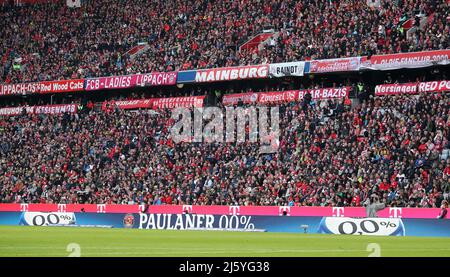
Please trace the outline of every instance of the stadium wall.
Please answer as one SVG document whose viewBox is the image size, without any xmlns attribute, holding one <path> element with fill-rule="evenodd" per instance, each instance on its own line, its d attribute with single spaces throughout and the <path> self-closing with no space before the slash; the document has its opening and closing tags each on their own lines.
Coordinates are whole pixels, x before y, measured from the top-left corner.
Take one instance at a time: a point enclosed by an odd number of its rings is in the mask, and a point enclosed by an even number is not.
<svg viewBox="0 0 450 277">
<path fill-rule="evenodd" d="M 177 214 L 155 213 L 102 213 L 58 212 L 0 212 L 0 225 L 48 226 L 85 227 L 121 228 L 130 228 L 160 230 L 189 230 L 263 232 L 317 233 L 327 234 L 361 235 L 384 236 L 414 236 L 437 237 L 450 237 L 450 221 L 437 219 L 393 218 L 361 218 L 339 217 L 301 216 L 268 216 L 234 215 L 224 214 L 220 215 L 206 214 Z"/>
</svg>

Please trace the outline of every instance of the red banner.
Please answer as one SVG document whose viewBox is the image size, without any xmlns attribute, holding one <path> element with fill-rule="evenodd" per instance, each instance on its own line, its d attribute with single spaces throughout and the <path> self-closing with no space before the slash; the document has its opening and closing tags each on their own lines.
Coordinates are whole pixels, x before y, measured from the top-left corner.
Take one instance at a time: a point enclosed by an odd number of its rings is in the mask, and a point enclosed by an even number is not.
<svg viewBox="0 0 450 277">
<path fill-rule="evenodd" d="M 133 87 L 136 85 L 136 76 L 134 75 L 130 75 L 128 76 L 121 76 L 107 77 L 103 77 L 91 79 L 87 79 L 86 82 L 86 91 L 100 90 L 105 89 L 121 89 Z"/>
<path fill-rule="evenodd" d="M 419 84 L 419 92 L 439 92 L 450 91 L 450 81 L 444 80 L 443 81 L 439 81 L 423 82 Z"/>
<path fill-rule="evenodd" d="M 291 102 L 293 102 L 297 100 L 298 96 L 298 91 L 296 90 L 289 90 L 291 91 L 274 92 L 270 92 L 260 93 L 258 103 L 264 104 L 267 103 Z"/>
<path fill-rule="evenodd" d="M 171 85 L 175 85 L 177 80 L 177 72 L 153 72 L 155 73 L 141 74 L 137 74 L 136 77 L 136 85 L 139 86 L 154 86 Z"/>
<path fill-rule="evenodd" d="M 392 95 L 403 94 L 413 94 L 417 93 L 417 87 L 418 83 L 406 83 L 402 84 L 389 84 L 377 85 L 375 88 L 375 95 L 378 96 Z"/>
<path fill-rule="evenodd" d="M 226 68 L 217 68 L 201 70 L 196 71 L 195 82 L 209 82 L 224 81 L 237 80 L 257 78 L 268 78 L 269 65 L 253 65 L 251 66 L 234 67 Z"/>
<path fill-rule="evenodd" d="M 351 87 L 340 87 L 338 88 L 324 88 L 316 89 L 300 90 L 298 96 L 298 100 L 302 100 L 304 96 L 307 92 L 309 92 L 314 100 L 326 99 L 341 98 L 345 98 L 349 96 L 349 94 Z"/>
<path fill-rule="evenodd" d="M 51 93 L 64 92 L 68 92 L 83 91 L 84 89 L 84 79 L 77 79 L 75 80 L 69 80 L 55 81 L 41 82 L 40 85 L 41 87 L 39 93 Z"/>
<path fill-rule="evenodd" d="M 72 113 L 76 113 L 77 111 L 77 105 L 75 104 L 63 104 L 61 105 L 56 105 L 34 106 L 25 106 L 9 108 L 0 108 L 0 116 L 13 116 L 22 114 L 23 110 L 25 109 L 28 115 L 29 114 L 53 114 Z"/>
<path fill-rule="evenodd" d="M 336 72 L 351 71 L 355 71 L 359 70 L 360 62 L 360 57 L 353 57 L 351 58 L 330 59 L 324 60 L 315 60 L 310 62 L 309 73 L 315 73 Z"/>
<path fill-rule="evenodd" d="M 417 68 L 430 66 L 438 64 L 441 65 L 445 65 L 450 63 L 450 49 L 446 50 L 442 50 L 421 52 L 406 53 L 402 53 L 386 55 L 380 55 L 372 56 L 369 60 L 366 56 L 362 58 L 361 68 L 364 68 L 378 70 L 388 70 L 406 68 Z"/>
<path fill-rule="evenodd" d="M 153 99 L 137 99 L 135 100 L 114 101 L 103 102 L 102 106 L 102 110 L 106 110 L 107 108 L 107 104 L 108 104 L 112 107 L 117 107 L 120 109 L 140 109 L 138 108 L 151 109 L 153 106 Z"/>
<path fill-rule="evenodd" d="M 159 109 L 183 107 L 196 107 L 198 108 L 203 107 L 204 103 L 205 96 L 193 96 L 191 97 L 181 97 L 167 98 L 163 98 L 153 99 L 153 109 Z"/>
<path fill-rule="evenodd" d="M 0 85 L 0 95 L 13 95 L 41 93 L 71 92 L 78 91 L 82 91 L 84 88 L 84 79 L 78 79 L 76 80 L 47 81 L 43 82 L 28 83 L 16 84 Z"/>
<path fill-rule="evenodd" d="M 234 105 L 238 104 L 239 101 L 242 101 L 243 104 L 253 104 L 257 103 L 258 99 L 258 93 L 240 93 L 236 94 L 230 94 L 224 95 L 222 101 L 223 105 Z"/>
</svg>

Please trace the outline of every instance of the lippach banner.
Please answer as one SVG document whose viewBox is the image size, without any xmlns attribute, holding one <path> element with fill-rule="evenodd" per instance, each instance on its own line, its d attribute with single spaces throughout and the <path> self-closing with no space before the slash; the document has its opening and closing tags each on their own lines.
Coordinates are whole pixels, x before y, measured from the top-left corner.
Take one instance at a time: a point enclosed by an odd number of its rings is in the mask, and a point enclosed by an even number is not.
<svg viewBox="0 0 450 277">
<path fill-rule="evenodd" d="M 296 76 L 303 76 L 304 74 L 305 62 L 290 62 L 288 63 L 282 63 L 270 64 L 269 67 L 269 76 L 271 77 L 275 77 Z"/>
<path fill-rule="evenodd" d="M 143 74 L 139 74 L 135 75 L 136 81 L 135 79 L 136 85 L 137 86 L 156 86 L 175 85 L 177 81 L 177 72 L 152 72 L 154 73 Z"/>
<path fill-rule="evenodd" d="M 52 114 L 73 113 L 77 113 L 77 104 L 63 104 L 61 105 L 55 105 L 33 106 L 24 106 L 9 108 L 0 108 L 0 116 L 14 116 L 22 114 L 24 108 L 27 114 Z"/>
<path fill-rule="evenodd" d="M 361 69 L 384 70 L 389 70 L 405 68 L 418 68 L 431 66 L 436 65 L 445 65 L 450 64 L 450 49 L 446 50 L 442 50 L 421 52 L 403 53 L 394 54 L 386 55 L 379 55 L 371 56 L 370 59 L 367 57 L 363 57 L 361 63 Z"/>
<path fill-rule="evenodd" d="M 13 84 L 8 84 L 0 85 L 0 95 L 15 95 L 41 93 L 48 93 L 69 92 L 82 91 L 84 88 L 84 79 L 77 79 L 75 80 L 71 80 L 49 81 L 29 83 Z"/>
<path fill-rule="evenodd" d="M 333 59 L 319 60 L 309 61 L 309 73 L 322 73 L 335 72 L 354 71 L 358 71 L 360 67 L 360 57 L 353 57 L 349 58 L 343 58 Z"/>
<path fill-rule="evenodd" d="M 236 67 L 222 68 L 215 68 L 211 69 L 197 70 L 195 74 L 195 83 L 209 82 L 226 81 L 247 79 L 264 78 L 268 78 L 268 73 L 269 65 L 253 65 L 249 66 Z"/>
</svg>

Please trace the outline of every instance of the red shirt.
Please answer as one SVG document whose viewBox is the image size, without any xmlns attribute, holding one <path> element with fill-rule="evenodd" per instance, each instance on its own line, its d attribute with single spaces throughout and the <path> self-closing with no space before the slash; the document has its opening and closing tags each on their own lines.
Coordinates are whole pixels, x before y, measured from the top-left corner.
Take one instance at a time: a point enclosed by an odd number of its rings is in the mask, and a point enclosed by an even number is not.
<svg viewBox="0 0 450 277">
<path fill-rule="evenodd" d="M 388 183 L 386 183 L 382 182 L 379 186 L 380 191 L 387 191 L 389 188 L 390 187 Z"/>
</svg>

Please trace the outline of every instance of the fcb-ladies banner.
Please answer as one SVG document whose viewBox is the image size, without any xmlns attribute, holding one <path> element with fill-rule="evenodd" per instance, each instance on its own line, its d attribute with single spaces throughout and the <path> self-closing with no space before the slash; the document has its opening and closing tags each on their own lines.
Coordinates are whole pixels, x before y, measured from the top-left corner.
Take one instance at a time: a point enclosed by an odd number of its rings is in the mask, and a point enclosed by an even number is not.
<svg viewBox="0 0 450 277">
<path fill-rule="evenodd" d="M 121 76 L 103 77 L 87 79 L 86 82 L 86 91 L 100 90 L 107 89 L 124 89 L 139 86 L 153 86 L 172 85 L 176 84 L 177 74 L 176 72 L 169 72 L 165 73 L 157 72 L 153 72 L 155 73 L 140 74 Z"/>
</svg>

